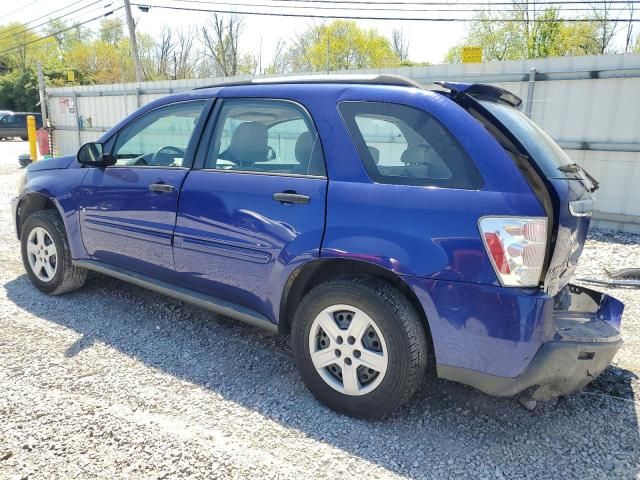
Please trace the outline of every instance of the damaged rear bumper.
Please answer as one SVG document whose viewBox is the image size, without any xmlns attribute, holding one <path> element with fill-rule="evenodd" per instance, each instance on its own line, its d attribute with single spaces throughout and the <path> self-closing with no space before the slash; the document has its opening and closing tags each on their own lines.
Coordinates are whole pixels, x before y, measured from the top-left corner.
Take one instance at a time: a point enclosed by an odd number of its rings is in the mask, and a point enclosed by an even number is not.
<svg viewBox="0 0 640 480">
<path fill-rule="evenodd" d="M 622 303 L 611 297 L 595 291 L 570 284 L 556 301 L 556 309 L 553 314 L 553 330 L 550 340 L 543 343 L 524 372 L 516 377 L 502 377 L 454 366 L 438 365 L 438 376 L 472 386 L 488 394 L 496 396 L 511 396 L 533 387 L 532 400 L 546 400 L 571 393 L 583 387 L 599 375 L 610 363 L 622 344 L 619 329 L 622 312 L 624 307 Z"/>
</svg>

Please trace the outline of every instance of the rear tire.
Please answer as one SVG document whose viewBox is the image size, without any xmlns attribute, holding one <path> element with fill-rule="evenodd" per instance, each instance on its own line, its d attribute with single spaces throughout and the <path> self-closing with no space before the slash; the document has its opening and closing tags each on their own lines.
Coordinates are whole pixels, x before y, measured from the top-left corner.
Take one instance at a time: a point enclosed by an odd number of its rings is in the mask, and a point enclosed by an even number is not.
<svg viewBox="0 0 640 480">
<path fill-rule="evenodd" d="M 421 317 L 405 296 L 395 288 L 375 278 L 358 276 L 341 278 L 318 285 L 306 295 L 297 309 L 292 329 L 292 346 L 295 362 L 305 384 L 317 399 L 335 411 L 358 418 L 376 418 L 385 416 L 407 401 L 416 391 L 424 380 L 428 356 L 427 337 Z"/>
<path fill-rule="evenodd" d="M 63 222 L 55 210 L 43 210 L 34 213 L 27 218 L 21 229 L 21 250 L 24 267 L 32 283 L 40 290 L 51 295 L 59 295 L 73 291 L 83 286 L 87 276 L 87 270 L 73 266 L 68 242 Z"/>
</svg>

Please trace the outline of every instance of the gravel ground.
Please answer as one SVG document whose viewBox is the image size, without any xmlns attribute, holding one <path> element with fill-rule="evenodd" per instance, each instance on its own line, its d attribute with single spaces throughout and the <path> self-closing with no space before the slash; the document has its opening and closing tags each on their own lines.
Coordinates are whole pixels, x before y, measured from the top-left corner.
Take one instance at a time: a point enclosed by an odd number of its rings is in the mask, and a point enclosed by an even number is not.
<svg viewBox="0 0 640 480">
<path fill-rule="evenodd" d="M 61 297 L 46 297 L 30 285 L 19 260 L 18 245 L 10 220 L 9 199 L 14 195 L 18 174 L 13 155 L 2 154 L 0 168 L 0 283 L 0 478 L 395 478 L 640 478 L 640 441 L 637 410 L 640 403 L 640 300 L 637 289 L 610 289 L 612 294 L 626 302 L 623 336 L 626 343 L 611 367 L 586 390 L 528 413 L 513 399 L 495 399 L 463 386 L 437 379 L 392 417 L 372 423 L 339 416 L 317 403 L 303 385 L 294 368 L 287 338 L 279 338 L 103 276 L 93 274 L 83 290 Z M 603 266 L 640 266 L 640 237 L 593 231 L 582 258 L 579 275 L 603 275 Z M 16 144 L 0 144 L 0 151 L 23 148 Z"/>
</svg>

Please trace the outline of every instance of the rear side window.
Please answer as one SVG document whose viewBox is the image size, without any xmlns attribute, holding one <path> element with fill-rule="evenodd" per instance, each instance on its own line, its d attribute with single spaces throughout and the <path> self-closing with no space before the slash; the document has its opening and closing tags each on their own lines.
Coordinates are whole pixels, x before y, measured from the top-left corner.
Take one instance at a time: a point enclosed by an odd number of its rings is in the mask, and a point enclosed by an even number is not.
<svg viewBox="0 0 640 480">
<path fill-rule="evenodd" d="M 375 102 L 341 102 L 339 109 L 360 156 L 371 179 L 378 183 L 398 184 L 466 189 L 479 189 L 482 185 L 482 179 L 474 163 L 450 132 L 437 120 L 425 111 L 405 105 Z"/>
</svg>

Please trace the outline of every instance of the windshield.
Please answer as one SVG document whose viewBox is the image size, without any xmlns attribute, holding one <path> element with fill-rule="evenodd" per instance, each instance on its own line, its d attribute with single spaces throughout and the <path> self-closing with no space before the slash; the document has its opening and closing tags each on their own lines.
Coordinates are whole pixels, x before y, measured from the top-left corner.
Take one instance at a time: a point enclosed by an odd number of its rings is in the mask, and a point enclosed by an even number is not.
<svg viewBox="0 0 640 480">
<path fill-rule="evenodd" d="M 561 172 L 558 168 L 564 165 L 573 163 L 569 157 L 553 139 L 530 119 L 519 111 L 509 106 L 488 101 L 479 101 L 482 105 L 502 123 L 523 145 L 547 178 L 566 178 L 566 173 Z"/>
</svg>

